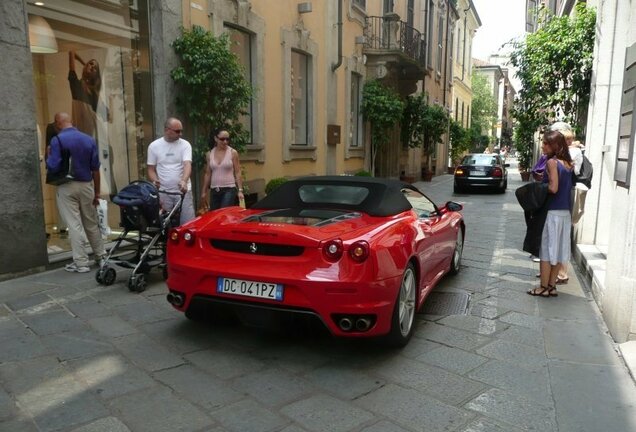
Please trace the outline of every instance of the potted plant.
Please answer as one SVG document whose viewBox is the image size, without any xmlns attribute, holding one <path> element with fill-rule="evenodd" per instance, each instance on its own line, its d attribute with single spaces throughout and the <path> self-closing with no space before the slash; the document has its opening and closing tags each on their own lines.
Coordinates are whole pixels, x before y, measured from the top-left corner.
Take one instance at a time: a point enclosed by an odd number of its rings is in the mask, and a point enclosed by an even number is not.
<svg viewBox="0 0 636 432">
<path fill-rule="evenodd" d="M 268 195 L 274 190 L 284 183 L 288 181 L 288 179 L 284 177 L 276 177 L 278 178 L 273 178 L 266 183 L 265 191 L 266 195 Z"/>
<path fill-rule="evenodd" d="M 427 166 L 423 167 L 421 173 L 422 181 L 430 182 L 431 181 L 434 174 L 434 171 L 430 170 Z"/>
<path fill-rule="evenodd" d="M 375 162 L 378 152 L 389 142 L 390 132 L 395 126 L 402 115 L 404 105 L 398 93 L 384 84 L 377 80 L 365 82 L 363 89 L 363 93 L 361 109 L 364 119 L 370 125 L 371 137 L 371 174 L 375 175 Z"/>
<path fill-rule="evenodd" d="M 448 174 L 454 174 L 455 168 L 459 164 L 464 153 L 465 153 L 470 149 L 471 141 L 471 135 L 469 130 L 462 127 L 460 123 L 451 119 L 450 122 L 450 152 L 449 157 L 452 165 L 448 167 Z"/>
<path fill-rule="evenodd" d="M 401 138 L 404 145 L 412 148 L 421 146 L 423 153 L 427 159 L 422 170 L 422 181 L 430 181 L 434 173 L 429 168 L 430 160 L 430 156 L 434 151 L 435 145 L 441 141 L 442 137 L 447 131 L 448 123 L 449 119 L 446 111 L 441 105 L 427 105 L 424 93 L 416 96 L 409 96 L 406 101 L 401 123 Z"/>
<path fill-rule="evenodd" d="M 205 156 L 208 151 L 212 131 L 218 127 L 226 127 L 232 136 L 232 145 L 240 154 L 251 139 L 240 120 L 247 112 L 247 108 L 254 92 L 250 84 L 245 77 L 242 66 L 237 56 L 232 52 L 229 38 L 226 34 L 216 37 L 210 32 L 196 25 L 191 29 L 181 28 L 181 34 L 171 44 L 179 60 L 178 65 L 169 72 L 177 90 L 176 107 L 184 117 L 191 131 L 189 137 L 192 143 L 193 159 L 192 185 L 194 190 L 198 189 L 205 161 Z M 197 200 L 198 194 L 194 193 L 194 199 Z"/>
<path fill-rule="evenodd" d="M 528 181 L 531 174 L 531 168 L 533 153 L 534 132 L 537 128 L 537 123 L 523 115 L 517 117 L 519 120 L 514 136 L 515 146 L 518 152 L 518 168 L 523 182 L 524 181 Z"/>
</svg>

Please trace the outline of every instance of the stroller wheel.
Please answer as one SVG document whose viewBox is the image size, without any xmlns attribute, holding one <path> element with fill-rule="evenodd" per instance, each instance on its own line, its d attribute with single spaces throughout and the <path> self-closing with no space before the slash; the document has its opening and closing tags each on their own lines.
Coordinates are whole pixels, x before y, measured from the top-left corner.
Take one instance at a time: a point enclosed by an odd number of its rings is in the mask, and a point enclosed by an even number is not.
<svg viewBox="0 0 636 432">
<path fill-rule="evenodd" d="M 98 283 L 104 285 L 109 286 L 113 284 L 116 278 L 116 271 L 112 268 L 108 266 L 104 266 L 104 267 L 99 269 L 96 274 L 95 278 Z"/>
<path fill-rule="evenodd" d="M 146 290 L 147 284 L 146 279 L 144 274 L 138 274 L 130 277 L 128 283 L 128 287 L 131 292 L 135 292 L 140 293 Z"/>
</svg>

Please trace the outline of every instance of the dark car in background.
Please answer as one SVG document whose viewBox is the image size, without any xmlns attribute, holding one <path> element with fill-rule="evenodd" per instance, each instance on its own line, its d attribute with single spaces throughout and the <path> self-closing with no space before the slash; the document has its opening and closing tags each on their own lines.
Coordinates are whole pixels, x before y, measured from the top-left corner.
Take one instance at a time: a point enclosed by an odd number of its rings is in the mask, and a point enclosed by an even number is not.
<svg viewBox="0 0 636 432">
<path fill-rule="evenodd" d="M 487 189 L 494 190 L 500 193 L 504 193 L 507 187 L 507 168 L 509 164 L 504 162 L 503 158 L 499 154 L 478 153 L 465 155 L 461 162 L 456 168 L 454 174 L 454 193 L 460 193 L 465 192 L 471 189 Z"/>
</svg>

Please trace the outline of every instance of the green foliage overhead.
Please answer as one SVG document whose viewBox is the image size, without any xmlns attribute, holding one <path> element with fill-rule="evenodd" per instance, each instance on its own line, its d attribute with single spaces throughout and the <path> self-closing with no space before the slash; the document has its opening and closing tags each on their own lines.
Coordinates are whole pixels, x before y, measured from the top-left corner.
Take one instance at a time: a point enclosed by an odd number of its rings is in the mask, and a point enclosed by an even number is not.
<svg viewBox="0 0 636 432">
<path fill-rule="evenodd" d="M 523 43 L 517 43 L 511 57 L 512 64 L 518 68 L 517 75 L 523 85 L 518 94 L 524 111 L 530 111 L 533 120 L 540 124 L 546 124 L 558 117 L 578 127 L 579 131 L 583 130 L 589 98 L 595 34 L 596 13 L 594 9 L 586 7 L 581 1 L 576 7 L 576 13 L 574 17 L 565 16 L 561 17 L 550 16 L 544 13 L 541 18 L 542 27 L 536 32 L 528 35 Z"/>
<path fill-rule="evenodd" d="M 545 13 L 540 17 L 542 25 L 538 31 L 527 36 L 524 42 L 517 43 L 511 57 L 512 64 L 518 69 L 517 76 L 522 84 L 513 113 L 517 123 L 514 139 L 516 148 L 521 154 L 520 167 L 528 169 L 532 160 L 533 138 L 539 127 L 544 126 L 559 118 L 575 126 L 578 136 L 583 132 L 587 118 L 587 109 L 589 100 L 596 17 L 595 10 L 580 2 L 576 5 L 576 14 L 572 17 L 555 17 Z"/>
<path fill-rule="evenodd" d="M 364 119 L 370 124 L 372 148 L 372 172 L 375 172 L 375 158 L 379 149 L 388 142 L 390 130 L 401 120 L 404 105 L 400 97 L 396 92 L 384 85 L 380 81 L 374 80 L 366 82 L 363 88 L 363 93 L 361 109 Z"/>
<path fill-rule="evenodd" d="M 493 89 L 485 75 L 478 72 L 474 67 L 473 69 L 471 86 L 473 94 L 471 106 L 471 124 L 479 130 L 480 135 L 492 130 L 497 119 L 497 101 L 493 94 Z"/>
<path fill-rule="evenodd" d="M 209 148 L 211 132 L 218 127 L 228 128 L 232 138 L 232 146 L 241 152 L 250 139 L 249 134 L 239 121 L 240 117 L 248 114 L 246 110 L 252 97 L 252 87 L 245 77 L 243 68 L 235 54 L 231 51 L 228 35 L 224 34 L 218 37 L 198 26 L 194 26 L 192 30 L 182 29 L 182 35 L 173 42 L 172 46 L 180 60 L 180 64 L 171 71 L 171 76 L 177 87 L 177 97 L 176 102 L 179 112 L 184 115 L 193 129 L 192 134 L 195 163 L 199 165 L 204 161 L 204 156 Z"/>
</svg>

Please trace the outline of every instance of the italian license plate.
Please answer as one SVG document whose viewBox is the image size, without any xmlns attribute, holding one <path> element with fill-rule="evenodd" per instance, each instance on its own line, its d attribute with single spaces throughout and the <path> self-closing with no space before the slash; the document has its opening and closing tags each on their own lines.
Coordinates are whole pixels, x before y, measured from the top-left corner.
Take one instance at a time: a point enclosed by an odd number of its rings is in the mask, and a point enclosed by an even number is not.
<svg viewBox="0 0 636 432">
<path fill-rule="evenodd" d="M 486 176 L 486 172 L 484 171 L 471 171 L 470 174 L 472 176 Z"/>
<path fill-rule="evenodd" d="M 221 293 L 238 295 L 259 298 L 279 301 L 283 301 L 283 285 L 279 284 L 236 279 L 219 277 L 217 280 L 217 293 Z"/>
</svg>

